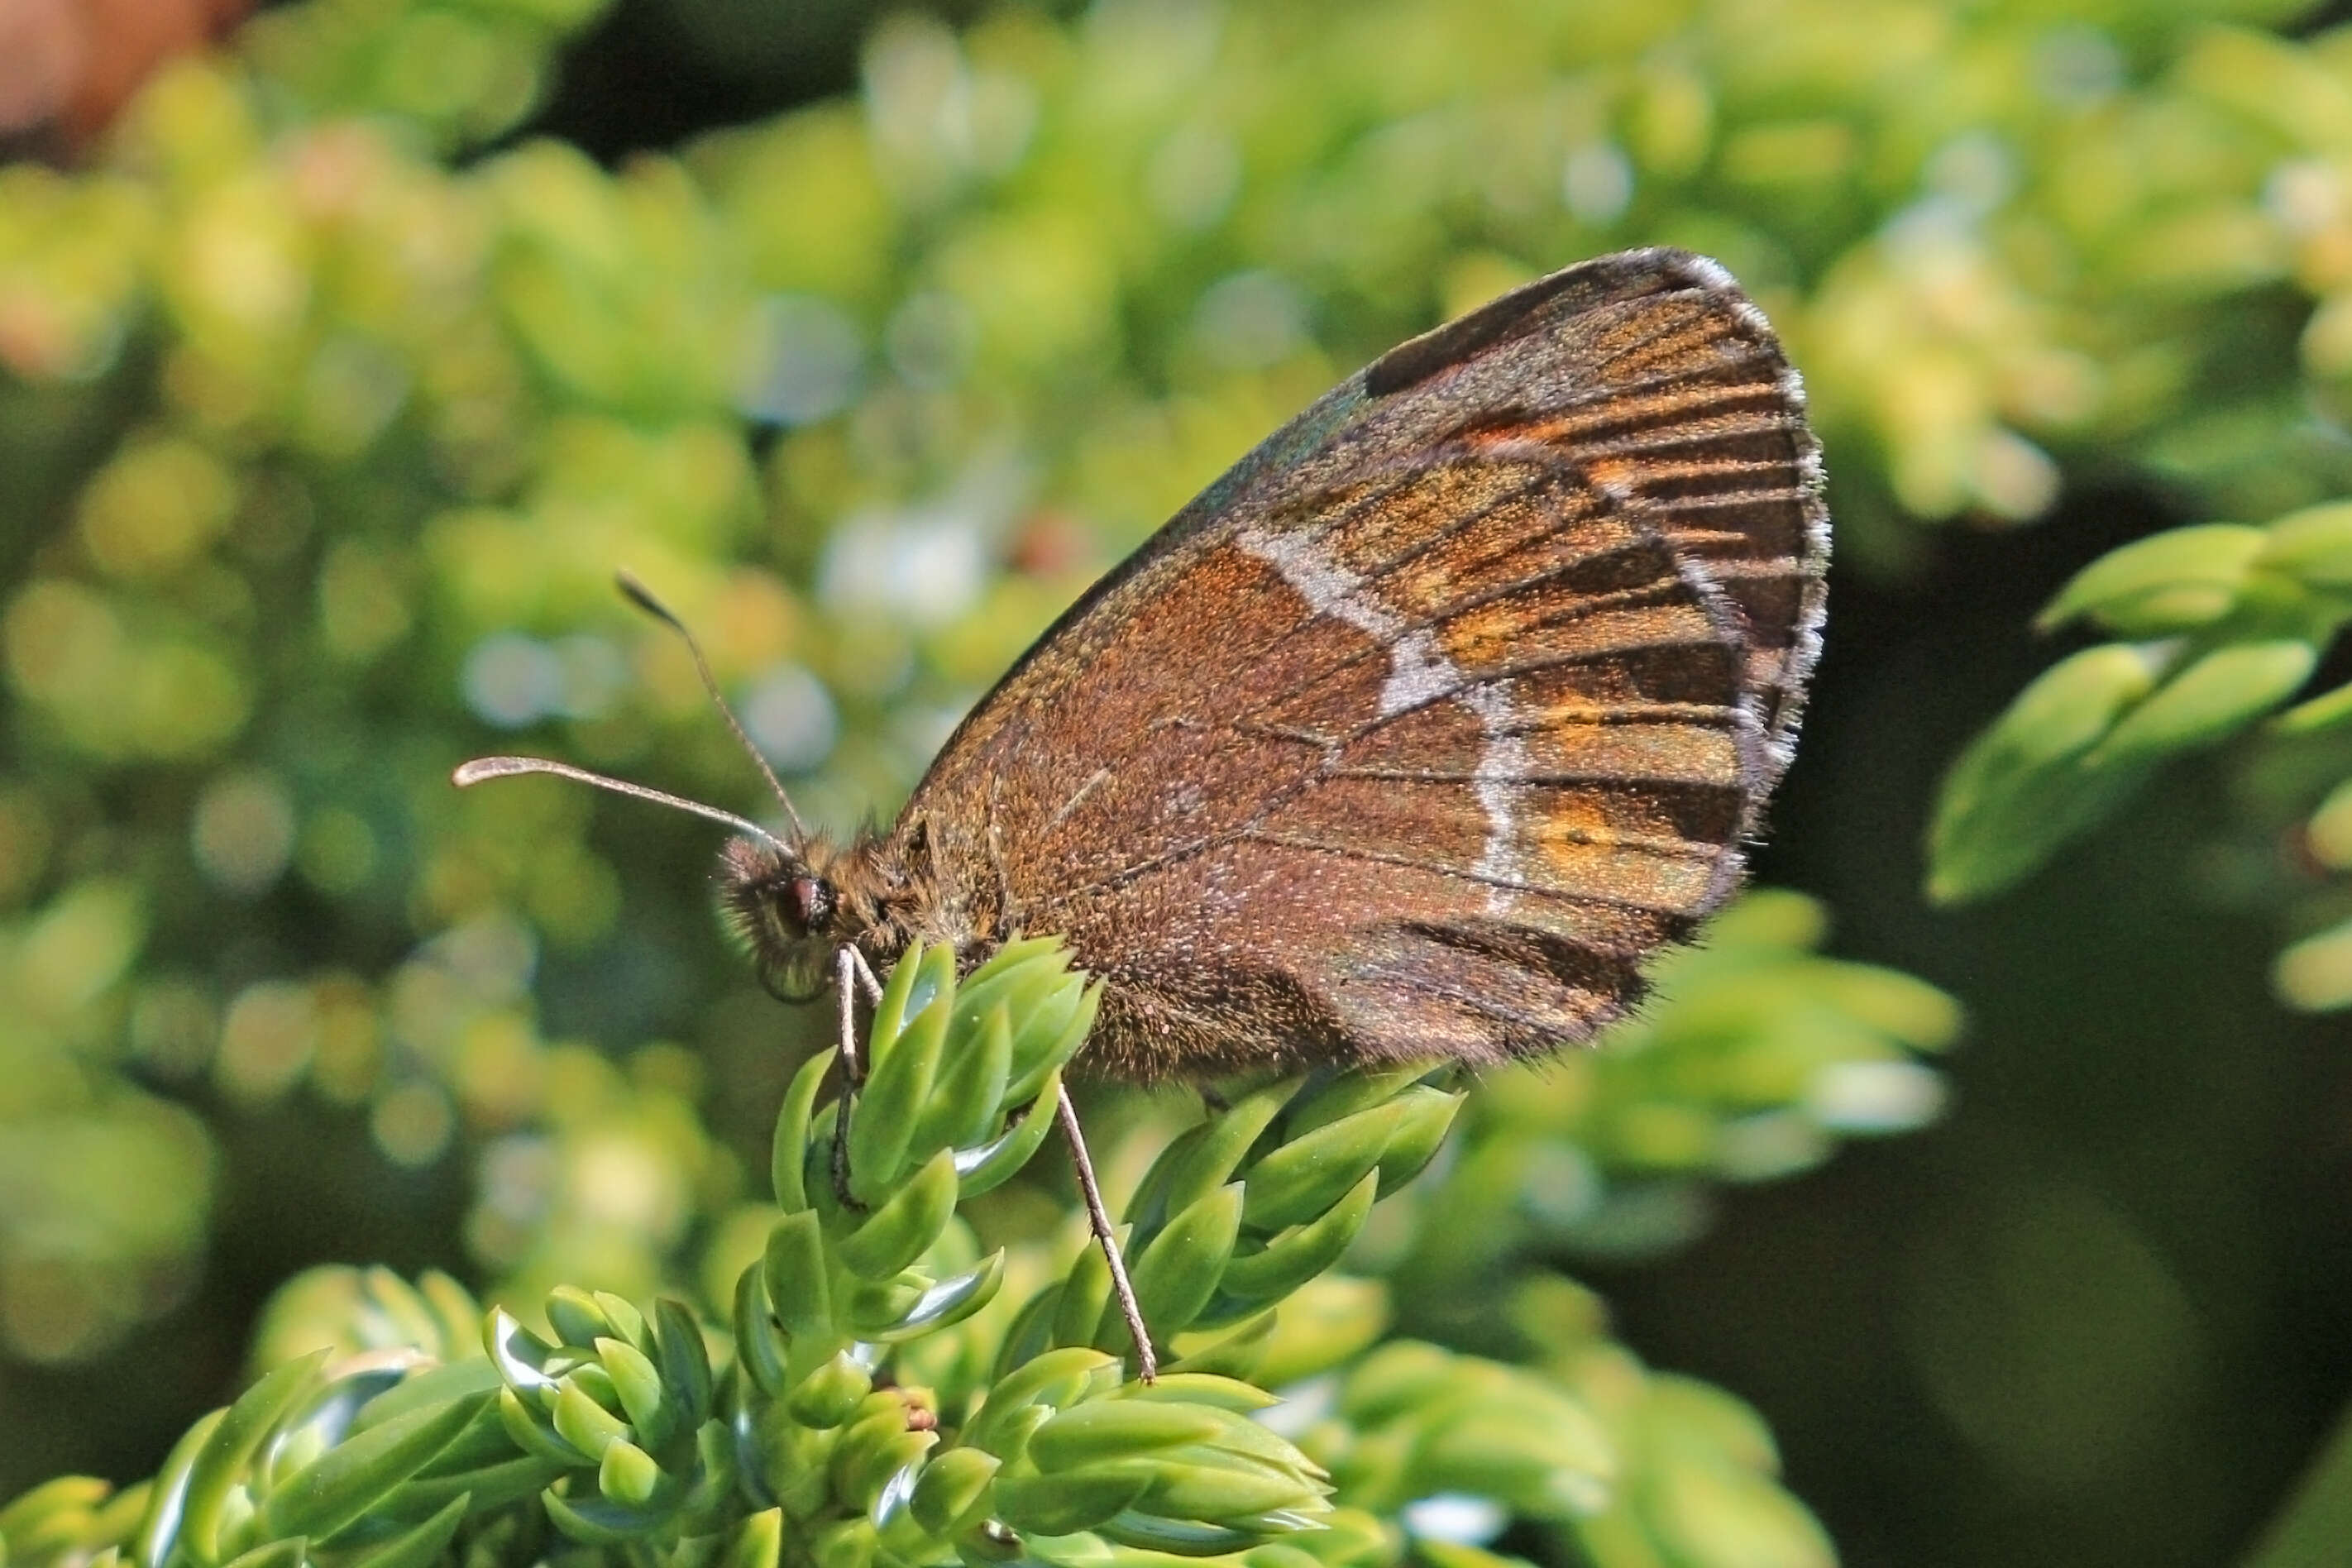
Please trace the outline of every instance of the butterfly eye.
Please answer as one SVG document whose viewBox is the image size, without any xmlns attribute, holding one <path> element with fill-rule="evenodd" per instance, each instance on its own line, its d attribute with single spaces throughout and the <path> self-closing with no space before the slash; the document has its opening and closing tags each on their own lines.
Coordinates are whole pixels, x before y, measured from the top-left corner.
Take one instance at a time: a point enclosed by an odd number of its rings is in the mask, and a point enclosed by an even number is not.
<svg viewBox="0 0 2352 1568">
<path fill-rule="evenodd" d="M 784 905 L 789 917 L 804 930 L 818 930 L 829 922 L 835 906 L 835 892 L 828 881 L 811 876 L 801 876 L 793 879 L 784 888 Z"/>
</svg>

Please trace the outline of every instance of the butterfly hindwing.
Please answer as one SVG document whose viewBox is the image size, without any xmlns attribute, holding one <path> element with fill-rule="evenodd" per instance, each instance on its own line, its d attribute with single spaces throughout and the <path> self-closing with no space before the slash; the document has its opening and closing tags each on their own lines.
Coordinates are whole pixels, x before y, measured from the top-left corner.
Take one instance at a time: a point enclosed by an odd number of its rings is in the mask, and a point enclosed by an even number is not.
<svg viewBox="0 0 2352 1568">
<path fill-rule="evenodd" d="M 1059 623 L 964 723 L 917 792 L 898 831 L 924 833 L 946 902 L 976 931 L 1060 931 L 1108 985 L 1094 1062 L 1126 1077 L 1211 1072 L 1275 1057 L 1505 1059 L 1586 1037 L 1638 994 L 1640 961 L 1718 904 L 1737 880 L 1739 844 L 1785 759 L 1818 622 L 1825 527 L 1800 392 L 1762 320 L 1713 265 L 1675 252 L 1636 252 L 1568 269 L 1386 354 L 1238 464 Z"/>
</svg>

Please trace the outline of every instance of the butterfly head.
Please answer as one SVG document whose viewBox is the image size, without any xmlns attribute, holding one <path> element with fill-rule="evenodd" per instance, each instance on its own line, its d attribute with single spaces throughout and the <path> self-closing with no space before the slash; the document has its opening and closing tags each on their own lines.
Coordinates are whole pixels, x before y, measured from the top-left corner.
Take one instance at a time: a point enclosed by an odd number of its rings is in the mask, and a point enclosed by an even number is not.
<svg viewBox="0 0 2352 1568">
<path fill-rule="evenodd" d="M 829 979 L 835 951 L 862 935 L 838 880 L 841 856 L 822 839 L 788 841 L 745 836 L 731 839 L 721 852 L 718 876 L 721 907 L 730 924 L 748 950 L 764 984 L 787 1000 L 805 1000 L 820 993 Z"/>
</svg>

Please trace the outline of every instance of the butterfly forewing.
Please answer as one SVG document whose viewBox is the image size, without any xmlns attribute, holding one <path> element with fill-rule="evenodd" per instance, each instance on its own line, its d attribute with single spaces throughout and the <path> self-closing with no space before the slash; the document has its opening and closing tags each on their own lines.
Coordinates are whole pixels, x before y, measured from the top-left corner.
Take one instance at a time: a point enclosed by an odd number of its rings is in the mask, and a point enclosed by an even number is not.
<svg viewBox="0 0 2352 1568">
<path fill-rule="evenodd" d="M 1763 321 L 1712 264 L 1675 252 L 1637 252 L 1569 269 L 1391 353 L 1266 442 L 1059 623 L 959 731 L 909 804 L 898 834 L 922 836 L 954 921 L 979 937 L 1058 931 L 1108 985 L 1093 1064 L 1125 1077 L 1213 1072 L 1269 1059 L 1508 1058 L 1586 1037 L 1639 994 L 1641 961 L 1718 904 L 1737 880 L 1739 843 L 1785 760 L 1819 620 L 1826 531 L 1800 392 Z"/>
</svg>

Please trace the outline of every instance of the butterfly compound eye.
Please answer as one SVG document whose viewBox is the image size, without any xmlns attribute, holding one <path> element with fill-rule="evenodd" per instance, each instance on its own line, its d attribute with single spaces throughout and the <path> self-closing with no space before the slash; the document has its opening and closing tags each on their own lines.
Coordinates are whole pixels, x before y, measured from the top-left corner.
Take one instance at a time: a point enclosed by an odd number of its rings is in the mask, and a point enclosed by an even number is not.
<svg viewBox="0 0 2352 1568">
<path fill-rule="evenodd" d="M 830 883 L 814 876 L 803 875 L 792 879 L 783 889 L 784 908 L 790 918 L 804 930 L 817 931 L 829 922 L 835 907 L 835 893 Z"/>
</svg>

